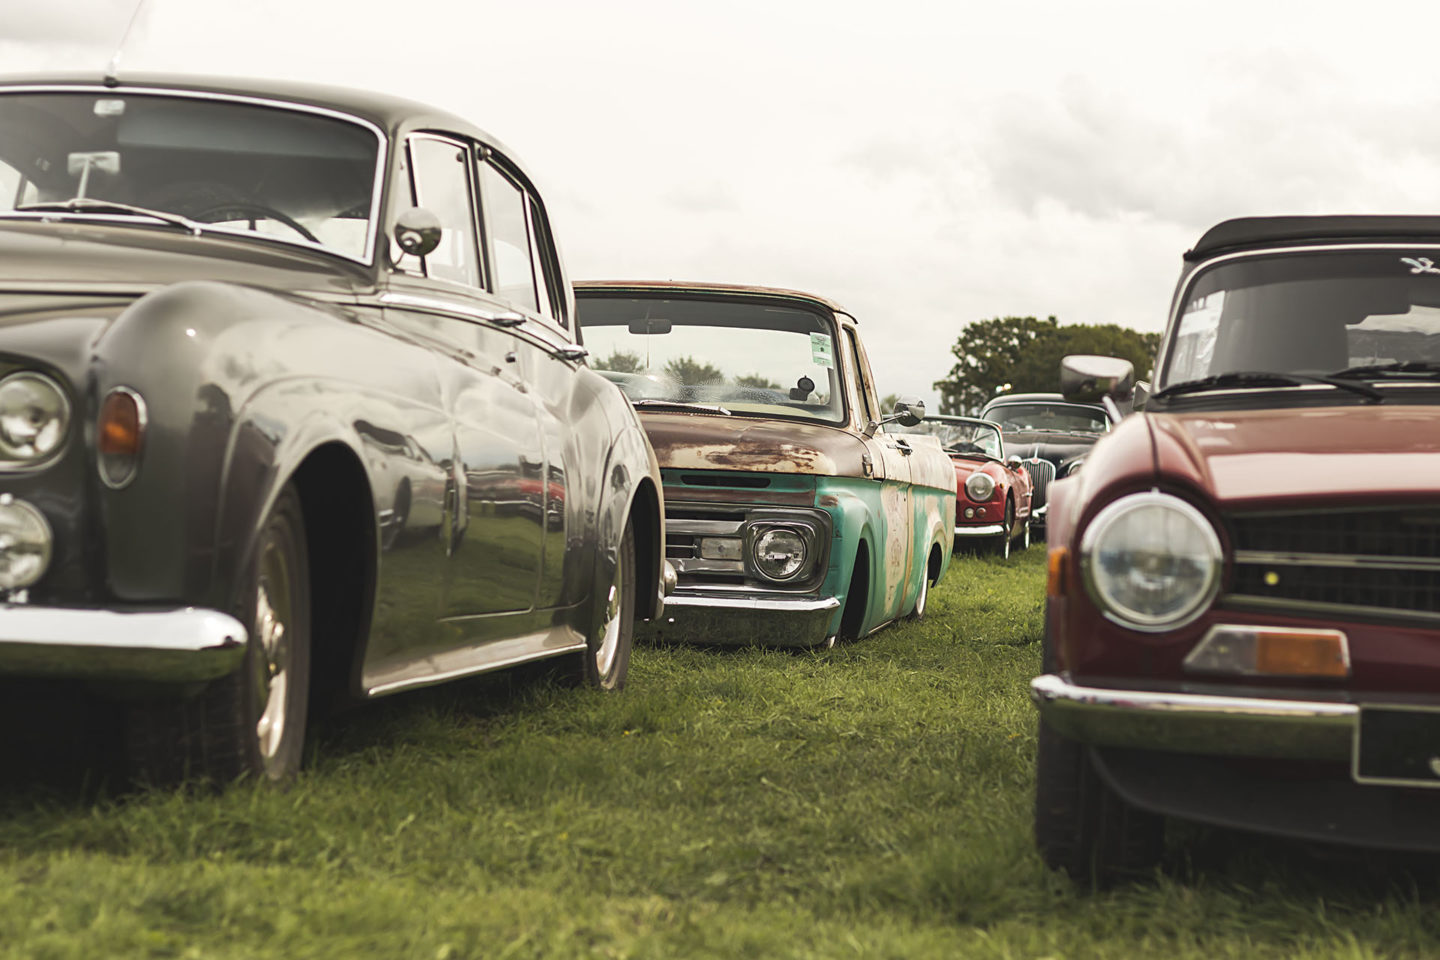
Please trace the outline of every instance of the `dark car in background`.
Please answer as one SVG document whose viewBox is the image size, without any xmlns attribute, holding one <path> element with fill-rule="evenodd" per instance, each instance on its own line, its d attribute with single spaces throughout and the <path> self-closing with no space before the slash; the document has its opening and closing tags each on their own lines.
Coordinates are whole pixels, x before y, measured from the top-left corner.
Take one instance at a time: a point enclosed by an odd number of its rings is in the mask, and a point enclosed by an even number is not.
<svg viewBox="0 0 1440 960">
<path fill-rule="evenodd" d="M 160 783 L 185 777 L 286 779 L 300 766 L 308 709 L 341 698 L 364 699 L 543 658 L 567 658 L 574 676 L 600 688 L 619 688 L 627 673 L 633 621 L 658 615 L 664 562 L 659 469 L 631 406 L 614 386 L 584 366 L 571 294 L 540 194 L 508 149 L 463 120 L 415 103 L 327 88 L 126 77 L 9 79 L 0 89 L 0 676 L 68 681 L 124 703 L 126 745 L 136 777 Z"/>
<path fill-rule="evenodd" d="M 1027 393 L 1000 396 L 988 402 L 979 414 L 980 418 L 998 423 L 1004 437 L 1007 453 L 1019 457 L 1031 477 L 1033 487 L 1032 528 L 1037 535 L 1044 536 L 1047 526 L 1050 484 L 1079 470 L 1092 446 L 1112 428 L 1114 420 L 1102 404 L 1081 403 L 1070 400 L 1058 393 Z"/>
<path fill-rule="evenodd" d="M 1440 217 L 1265 217 L 1224 222 L 1206 232 L 1185 259 L 1147 404 L 1094 446 L 1082 473 L 1053 486 L 1043 674 L 1031 684 L 1040 715 L 1034 828 L 1045 861 L 1084 879 L 1152 869 L 1160 859 L 1166 819 L 1177 818 L 1331 844 L 1433 853 L 1440 847 L 1440 360 Z M 1128 394 L 1131 364 L 1114 358 L 1072 357 L 1063 362 L 1066 394 L 1087 402 Z"/>
</svg>

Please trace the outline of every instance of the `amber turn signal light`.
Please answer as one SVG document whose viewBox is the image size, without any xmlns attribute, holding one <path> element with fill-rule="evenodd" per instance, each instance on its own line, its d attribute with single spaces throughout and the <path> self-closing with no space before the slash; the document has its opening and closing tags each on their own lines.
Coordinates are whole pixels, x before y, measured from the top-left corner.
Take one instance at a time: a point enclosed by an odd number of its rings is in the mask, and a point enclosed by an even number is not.
<svg viewBox="0 0 1440 960">
<path fill-rule="evenodd" d="M 103 401 L 97 426 L 96 446 L 101 479 L 111 488 L 120 488 L 129 483 L 137 473 L 146 424 L 146 412 L 143 400 L 138 393 L 124 387 L 117 387 L 109 392 Z"/>
<path fill-rule="evenodd" d="M 1059 597 L 1064 596 L 1066 587 L 1065 578 L 1065 566 L 1068 559 L 1068 548 L 1060 546 L 1050 548 L 1047 557 L 1047 574 L 1046 595 L 1050 597 Z"/>
<path fill-rule="evenodd" d="M 1351 674 L 1347 637 L 1342 631 L 1325 629 L 1299 629 L 1251 626 L 1218 625 L 1210 630 L 1184 660 L 1186 672 L 1230 675 L 1344 678 Z"/>
</svg>

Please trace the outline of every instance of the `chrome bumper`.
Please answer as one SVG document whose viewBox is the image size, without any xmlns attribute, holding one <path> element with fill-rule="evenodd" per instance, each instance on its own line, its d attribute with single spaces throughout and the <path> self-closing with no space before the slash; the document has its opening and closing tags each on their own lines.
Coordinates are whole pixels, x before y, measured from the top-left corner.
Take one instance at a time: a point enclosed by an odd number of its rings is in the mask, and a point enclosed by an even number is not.
<svg viewBox="0 0 1440 960">
<path fill-rule="evenodd" d="M 0 606 L 0 675 L 111 681 L 144 681 L 162 683 L 185 683 L 211 680 L 235 671 L 242 664 L 248 633 L 240 622 L 227 614 L 196 608 L 132 612 L 106 610 Z"/>
<path fill-rule="evenodd" d="M 954 530 L 955 537 L 990 537 L 1002 535 L 1005 531 L 1004 524 L 993 524 L 962 526 L 957 524 Z"/>
<path fill-rule="evenodd" d="M 841 603 L 837 597 L 811 598 L 729 595 L 673 594 L 667 598 L 664 617 L 645 626 L 645 634 L 656 640 L 732 645 L 796 646 L 808 647 L 822 643 L 829 635 L 829 623 Z"/>
<path fill-rule="evenodd" d="M 1198 754 L 1326 760 L 1349 760 L 1359 707 L 1350 703 L 1122 690 L 1078 686 L 1057 675 L 1047 674 L 1031 680 L 1031 697 L 1045 722 L 1064 737 L 1094 745 Z"/>
</svg>

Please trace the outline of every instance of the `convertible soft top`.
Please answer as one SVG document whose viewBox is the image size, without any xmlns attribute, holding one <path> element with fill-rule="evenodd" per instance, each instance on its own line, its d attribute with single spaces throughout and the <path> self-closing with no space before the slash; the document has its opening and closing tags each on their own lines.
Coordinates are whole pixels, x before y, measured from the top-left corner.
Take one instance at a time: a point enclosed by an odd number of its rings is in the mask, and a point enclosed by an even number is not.
<svg viewBox="0 0 1440 960">
<path fill-rule="evenodd" d="M 1221 253 L 1253 246 L 1289 242 L 1300 244 L 1407 240 L 1440 242 L 1440 216 L 1376 215 L 1337 215 L 1333 216 L 1297 216 L 1240 218 L 1224 221 L 1207 230 L 1193 248 L 1184 254 L 1185 261 L 1199 261 Z"/>
</svg>

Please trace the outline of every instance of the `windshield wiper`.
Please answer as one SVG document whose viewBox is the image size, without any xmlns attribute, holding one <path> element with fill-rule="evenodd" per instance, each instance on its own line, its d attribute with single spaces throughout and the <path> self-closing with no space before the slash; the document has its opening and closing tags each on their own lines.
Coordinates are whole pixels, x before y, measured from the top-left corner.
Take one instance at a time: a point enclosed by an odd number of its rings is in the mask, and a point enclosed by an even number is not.
<svg viewBox="0 0 1440 960">
<path fill-rule="evenodd" d="M 717 413 L 728 416 L 733 416 L 732 412 L 726 408 L 718 405 L 704 404 L 689 402 L 658 399 L 640 399 L 632 401 L 632 405 L 637 407 L 644 406 L 651 406 L 703 411 Z"/>
<path fill-rule="evenodd" d="M 172 225 L 181 227 L 197 235 L 203 231 L 203 225 L 180 215 L 119 202 L 87 198 L 74 198 L 69 200 L 23 204 L 14 207 L 14 211 L 25 212 L 113 213 L 147 217 Z"/>
<path fill-rule="evenodd" d="M 1200 379 L 1174 384 L 1152 395 L 1151 399 L 1158 399 L 1185 394 L 1235 387 L 1297 386 L 1312 383 L 1324 384 L 1364 396 L 1370 402 L 1383 402 L 1384 394 L 1372 387 L 1332 376 L 1285 372 L 1255 371 L 1237 371 L 1208 376 Z"/>
<path fill-rule="evenodd" d="M 1440 379 L 1440 362 L 1428 361 L 1396 361 L 1398 362 L 1353 366 L 1329 375 L 1338 378 L 1366 379 L 1371 378 Z"/>
</svg>

